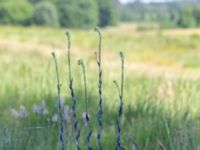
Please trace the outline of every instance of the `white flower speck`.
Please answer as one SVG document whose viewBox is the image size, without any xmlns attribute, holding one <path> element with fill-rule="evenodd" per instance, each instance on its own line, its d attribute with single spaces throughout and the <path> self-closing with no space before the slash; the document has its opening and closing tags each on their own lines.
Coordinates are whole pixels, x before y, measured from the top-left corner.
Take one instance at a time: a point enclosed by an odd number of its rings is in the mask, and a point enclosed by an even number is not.
<svg viewBox="0 0 200 150">
<path fill-rule="evenodd" d="M 58 120 L 58 115 L 56 114 L 55 113 L 52 117 L 52 122 L 57 122 Z"/>
<path fill-rule="evenodd" d="M 84 123 L 85 126 L 87 126 L 90 119 L 90 115 L 88 113 L 84 112 L 82 115 L 82 119 Z"/>
</svg>

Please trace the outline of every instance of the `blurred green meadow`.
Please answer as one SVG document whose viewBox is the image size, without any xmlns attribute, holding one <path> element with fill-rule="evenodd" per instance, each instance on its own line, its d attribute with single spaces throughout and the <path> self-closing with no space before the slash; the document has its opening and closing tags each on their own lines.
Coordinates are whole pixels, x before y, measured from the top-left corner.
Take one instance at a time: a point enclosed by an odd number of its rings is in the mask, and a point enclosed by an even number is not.
<svg viewBox="0 0 200 150">
<path fill-rule="evenodd" d="M 122 144 L 125 149 L 135 149 L 135 147 L 131 142 L 130 137 L 140 146 L 142 150 L 160 149 L 181 150 L 200 150 L 200 111 L 199 107 L 200 103 L 200 29 L 171 29 L 165 30 L 157 28 L 145 31 L 139 30 L 136 24 L 122 24 L 117 27 L 109 27 L 102 29 L 103 92 L 103 133 L 102 138 L 104 149 L 114 149 L 117 131 L 116 126 L 119 104 L 118 94 L 112 80 L 120 80 L 120 64 L 119 51 L 123 51 L 125 56 L 125 76 L 124 99 L 124 111 L 122 125 Z M 51 52 L 56 52 L 58 59 L 59 71 L 61 79 L 61 91 L 64 105 L 71 107 L 71 98 L 68 86 L 69 83 L 67 73 L 67 39 L 64 32 L 69 31 L 72 37 L 72 70 L 75 92 L 77 99 L 77 114 L 81 131 L 81 143 L 82 149 L 86 149 L 85 140 L 88 130 L 81 117 L 85 111 L 84 88 L 81 69 L 76 62 L 79 58 L 83 59 L 86 65 L 86 71 L 88 86 L 89 107 L 88 107 L 91 118 L 90 128 L 95 129 L 91 139 L 93 149 L 97 149 L 97 142 L 96 138 L 98 126 L 97 122 L 98 104 L 98 70 L 94 53 L 98 48 L 98 36 L 93 30 L 63 29 L 55 29 L 44 27 L 27 27 L 0 26 L 0 149 L 5 150 L 21 150 L 25 149 L 32 150 L 40 149 L 45 150 L 55 150 L 60 148 L 58 122 L 52 121 L 52 116 L 57 113 L 57 86 L 54 63 L 52 59 Z M 68 149 L 76 149 L 75 145 L 73 127 L 71 122 L 65 122 L 66 142 Z M 35 115 L 33 111 L 33 103 L 38 105 L 45 99 L 48 114 L 40 116 Z M 20 105 L 24 105 L 29 115 L 25 118 L 15 118 L 10 112 L 11 109 L 19 109 Z"/>
</svg>

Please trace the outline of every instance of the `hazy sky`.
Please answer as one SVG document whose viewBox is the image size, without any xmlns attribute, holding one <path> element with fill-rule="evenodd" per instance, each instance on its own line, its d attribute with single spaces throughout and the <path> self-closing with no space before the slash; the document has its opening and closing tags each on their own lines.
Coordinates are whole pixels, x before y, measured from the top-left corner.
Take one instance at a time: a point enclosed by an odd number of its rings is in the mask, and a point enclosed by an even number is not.
<svg viewBox="0 0 200 150">
<path fill-rule="evenodd" d="M 171 0 L 141 0 L 141 1 L 149 3 L 147 2 L 160 2 L 173 1 Z M 135 0 L 120 0 L 120 2 L 125 3 L 130 2 Z"/>
</svg>

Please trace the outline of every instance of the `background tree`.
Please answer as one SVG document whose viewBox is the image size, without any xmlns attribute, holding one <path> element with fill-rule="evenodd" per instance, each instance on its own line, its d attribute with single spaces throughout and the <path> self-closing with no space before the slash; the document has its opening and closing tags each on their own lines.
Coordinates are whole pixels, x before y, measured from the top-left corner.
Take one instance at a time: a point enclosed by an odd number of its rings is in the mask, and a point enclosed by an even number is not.
<svg viewBox="0 0 200 150">
<path fill-rule="evenodd" d="M 200 4 L 196 6 L 193 12 L 193 16 L 195 17 L 197 27 L 198 26 L 200 26 Z"/>
<path fill-rule="evenodd" d="M 100 27 L 104 27 L 110 25 L 115 25 L 117 24 L 119 20 L 118 5 L 118 1 L 114 0 L 96 0 L 98 1 L 99 17 L 99 25 Z"/>
<path fill-rule="evenodd" d="M 11 0 L 8 0 L 4 1 L 0 1 L 0 23 L 7 24 L 20 24 L 25 25 L 29 24 L 33 13 L 33 9 L 32 5 L 28 2 L 24 0 L 21 0 L 17 1 L 17 4 Z"/>
<path fill-rule="evenodd" d="M 37 3 L 34 11 L 33 20 L 33 21 L 35 24 L 48 26 L 53 27 L 58 27 L 59 25 L 59 19 L 58 14 L 56 8 L 53 4 L 53 3 L 47 1 L 44 1 Z"/>
<path fill-rule="evenodd" d="M 194 12 L 193 8 L 188 6 L 181 10 L 180 15 L 180 19 L 178 20 L 178 24 L 179 26 L 184 28 L 191 27 L 195 27 L 196 25 L 196 21 L 194 16 Z"/>
<path fill-rule="evenodd" d="M 92 28 L 98 24 L 98 17 L 97 4 L 95 0 L 57 0 L 56 3 L 57 8 L 59 13 L 60 22 L 62 26 L 66 27 L 81 28 Z"/>
</svg>

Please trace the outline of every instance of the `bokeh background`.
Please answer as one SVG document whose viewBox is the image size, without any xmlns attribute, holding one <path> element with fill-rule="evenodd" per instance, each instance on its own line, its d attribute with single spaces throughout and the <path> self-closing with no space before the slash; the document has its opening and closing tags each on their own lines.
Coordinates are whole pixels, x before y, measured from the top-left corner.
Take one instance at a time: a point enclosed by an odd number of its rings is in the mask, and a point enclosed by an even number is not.
<svg viewBox="0 0 200 150">
<path fill-rule="evenodd" d="M 80 142 L 82 149 L 86 149 L 85 138 L 90 128 L 94 130 L 91 140 L 93 149 L 98 149 L 96 137 L 98 128 L 97 118 L 98 108 L 98 71 L 95 54 L 98 49 L 98 35 L 93 30 L 97 25 L 102 33 L 102 57 L 103 79 L 103 120 L 104 124 L 102 139 L 104 149 L 115 149 L 117 131 L 116 124 L 119 106 L 118 92 L 113 82 L 115 80 L 120 83 L 121 65 L 119 51 L 124 53 L 125 59 L 124 110 L 122 124 L 122 148 L 129 150 L 140 148 L 146 150 L 160 149 L 179 150 L 200 150 L 200 101 L 200 14 L 200 0 L 73 0 L 0 0 L 0 150 L 55 150 L 60 149 L 59 134 L 59 122 L 57 114 L 57 87 L 55 67 L 51 54 L 52 51 L 56 52 L 61 80 L 61 90 L 65 120 L 66 147 L 71 150 L 76 149 L 73 125 L 71 115 L 71 101 L 68 78 L 67 55 L 67 39 L 65 35 L 66 30 L 71 33 L 71 52 L 72 70 L 75 94 L 77 98 L 77 114 L 81 133 Z M 91 118 L 89 126 L 85 126 L 83 115 L 85 111 L 85 105 L 83 75 L 81 69 L 77 63 L 77 59 L 83 59 L 86 69 L 88 96 L 88 112 Z"/>
</svg>

